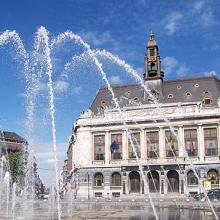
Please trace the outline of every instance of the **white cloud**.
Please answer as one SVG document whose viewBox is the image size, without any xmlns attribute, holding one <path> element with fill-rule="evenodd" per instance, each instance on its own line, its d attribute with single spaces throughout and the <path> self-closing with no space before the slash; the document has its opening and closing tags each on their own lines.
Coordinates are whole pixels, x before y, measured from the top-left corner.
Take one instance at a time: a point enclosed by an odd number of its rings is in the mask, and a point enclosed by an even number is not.
<svg viewBox="0 0 220 220">
<path fill-rule="evenodd" d="M 46 91 L 48 89 L 48 85 L 46 83 L 40 82 L 37 87 L 38 92 L 42 91 Z"/>
<path fill-rule="evenodd" d="M 211 71 L 205 72 L 204 71 L 203 75 L 208 76 L 217 76 L 217 75 L 216 71 L 212 70 Z"/>
<path fill-rule="evenodd" d="M 73 88 L 72 89 L 72 94 L 77 95 L 79 95 L 82 91 L 82 87 L 78 86 L 77 86 Z"/>
<path fill-rule="evenodd" d="M 170 35 L 174 34 L 177 29 L 179 25 L 181 20 L 183 17 L 182 13 L 178 12 L 173 12 L 167 16 L 164 20 L 163 22 L 164 24 L 164 28 L 167 32 Z"/>
<path fill-rule="evenodd" d="M 108 42 L 114 43 L 114 40 L 113 40 L 111 35 L 109 31 L 106 31 L 102 33 L 94 32 L 82 32 L 81 35 L 84 39 L 90 43 L 91 43 L 95 46 L 99 47 L 105 45 L 103 44 L 110 43 Z"/>
<path fill-rule="evenodd" d="M 209 7 L 208 9 L 204 10 L 201 15 L 201 22 L 203 26 L 209 26 L 215 23 L 214 18 L 214 16 L 212 11 Z"/>
<path fill-rule="evenodd" d="M 196 1 L 194 4 L 194 9 L 199 10 L 200 10 L 204 7 L 205 3 L 205 1 L 199 0 L 201 1 Z"/>
<path fill-rule="evenodd" d="M 48 176 L 46 171 L 48 170 L 48 172 L 54 172 L 54 164 L 55 160 L 54 157 L 53 144 L 51 143 L 43 143 L 42 141 L 36 140 L 32 140 L 31 144 L 30 145 L 34 155 L 37 161 L 37 165 L 39 169 L 39 172 L 40 176 L 45 184 L 50 184 L 55 182 L 55 176 L 49 178 Z M 68 144 L 67 142 L 60 142 L 62 143 L 57 143 L 57 158 L 59 170 L 62 168 L 64 160 L 66 159 L 66 155 Z"/>
<path fill-rule="evenodd" d="M 109 82 L 112 84 L 121 84 L 123 82 L 119 76 L 112 76 L 109 78 Z"/>
<path fill-rule="evenodd" d="M 176 70 L 176 74 L 181 77 L 187 75 L 190 69 L 184 64 L 180 65 Z"/>
<path fill-rule="evenodd" d="M 136 70 L 138 73 L 142 75 L 142 73 L 143 75 L 145 71 L 144 68 L 140 67 L 139 66 Z"/>
<path fill-rule="evenodd" d="M 196 13 L 197 13 L 197 18 L 198 16 L 200 25 L 205 26 L 203 27 L 208 27 L 214 24 L 215 22 L 215 20 L 213 10 L 211 6 L 211 4 L 207 4 L 208 2 L 209 1 L 201 0 L 200 1 L 196 1 L 193 8 Z"/>
<path fill-rule="evenodd" d="M 57 93 L 61 93 L 66 92 L 69 88 L 69 83 L 65 81 L 57 80 L 59 81 L 54 82 L 54 91 Z"/>
<path fill-rule="evenodd" d="M 165 76 L 167 76 L 175 73 L 176 74 L 181 77 L 187 74 L 188 74 L 189 70 L 189 68 L 184 64 L 179 63 L 179 62 L 176 58 L 172 57 L 164 57 L 166 58 L 162 59 L 162 68 L 164 71 L 165 72 Z"/>
<path fill-rule="evenodd" d="M 168 75 L 172 73 L 176 67 L 178 63 L 179 62 L 175 59 L 177 58 L 171 57 L 166 57 L 162 59 L 162 67 L 165 73 L 166 74 Z"/>
<path fill-rule="evenodd" d="M 17 93 L 16 96 L 18 98 L 23 98 L 21 99 L 27 98 L 27 95 L 24 93 Z"/>
<path fill-rule="evenodd" d="M 56 160 L 54 158 L 50 158 L 46 160 L 45 163 L 52 164 L 54 164 Z M 58 159 L 57 161 L 59 161 Z"/>
</svg>

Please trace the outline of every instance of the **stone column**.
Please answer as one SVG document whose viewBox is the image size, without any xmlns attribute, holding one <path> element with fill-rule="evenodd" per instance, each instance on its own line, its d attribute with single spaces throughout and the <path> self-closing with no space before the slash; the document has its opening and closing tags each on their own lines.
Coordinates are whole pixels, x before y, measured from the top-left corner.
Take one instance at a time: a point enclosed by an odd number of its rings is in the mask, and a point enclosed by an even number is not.
<svg viewBox="0 0 220 220">
<path fill-rule="evenodd" d="M 184 187 L 185 189 L 184 185 L 184 181 L 185 183 L 184 178 L 184 171 L 182 171 L 182 168 L 179 174 L 179 192 L 180 194 L 184 194 L 185 192 L 185 190 Z"/>
<path fill-rule="evenodd" d="M 143 129 L 141 129 L 140 136 L 140 145 L 141 155 L 141 159 L 145 160 L 147 157 L 146 143 L 145 130 Z"/>
<path fill-rule="evenodd" d="M 106 131 L 105 138 L 105 163 L 108 164 L 109 164 L 110 156 L 110 143 L 111 145 L 110 141 L 110 137 L 111 139 L 109 131 Z"/>
<path fill-rule="evenodd" d="M 165 144 L 165 133 L 163 128 L 161 126 L 159 129 L 159 158 L 164 158 L 166 157 Z"/>
<path fill-rule="evenodd" d="M 165 171 L 164 174 L 164 194 L 167 194 L 168 192 L 168 186 L 169 182 L 168 184 L 167 172 L 169 171 Z"/>
<path fill-rule="evenodd" d="M 179 157 L 182 158 L 184 157 L 184 153 L 185 151 L 184 147 L 185 149 L 184 140 L 184 131 L 182 126 L 179 126 L 178 133 L 178 143 Z"/>
<path fill-rule="evenodd" d="M 111 196 L 111 187 L 110 189 L 111 183 L 111 174 L 110 170 L 107 170 L 103 172 L 104 178 L 104 184 L 103 197 L 107 197 Z"/>
<path fill-rule="evenodd" d="M 205 153 L 204 138 L 204 134 L 203 129 L 201 123 L 198 128 L 198 150 L 199 152 L 198 156 L 200 157 L 200 161 L 204 161 Z"/>
<path fill-rule="evenodd" d="M 122 134 L 122 159 L 125 160 L 129 157 L 128 156 L 127 153 L 128 155 L 127 146 L 127 133 L 125 129 Z"/>
<path fill-rule="evenodd" d="M 161 166 L 160 177 L 160 187 L 159 191 L 161 195 L 164 195 L 164 190 L 165 181 L 165 177 L 164 173 L 165 175 L 163 168 L 163 166 Z"/>
</svg>

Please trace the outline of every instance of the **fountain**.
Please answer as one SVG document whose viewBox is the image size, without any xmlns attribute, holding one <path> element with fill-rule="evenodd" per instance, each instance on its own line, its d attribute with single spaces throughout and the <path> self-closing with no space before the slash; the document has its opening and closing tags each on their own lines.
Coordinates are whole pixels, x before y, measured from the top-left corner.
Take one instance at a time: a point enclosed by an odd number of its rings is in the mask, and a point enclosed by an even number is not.
<svg viewBox="0 0 220 220">
<path fill-rule="evenodd" d="M 153 101 L 159 113 L 178 141 L 180 141 L 172 126 L 166 116 L 161 110 L 160 105 L 155 97 L 142 81 L 138 73 L 130 66 L 116 56 L 104 50 L 92 50 L 88 44 L 83 41 L 81 37 L 70 31 L 62 33 L 50 41 L 48 32 L 44 27 L 40 27 L 36 33 L 33 51 L 28 53 L 25 48 L 18 34 L 14 31 L 5 31 L 0 36 L 0 46 L 7 44 L 12 43 L 15 48 L 16 56 L 22 61 L 24 69 L 23 71 L 26 82 L 27 107 L 26 108 L 27 120 L 26 125 L 27 137 L 31 148 L 32 143 L 31 138 L 34 127 L 35 103 L 36 96 L 39 91 L 40 82 L 42 77 L 46 74 L 49 97 L 49 109 L 51 120 L 51 129 L 53 150 L 54 154 L 55 186 L 51 188 L 49 197 L 47 204 L 41 203 L 35 199 L 34 185 L 35 183 L 33 171 L 34 164 L 33 160 L 33 156 L 30 150 L 29 151 L 25 171 L 25 185 L 22 187 L 17 185 L 17 183 L 12 183 L 10 179 L 10 167 L 4 168 L 7 163 L 7 156 L 1 158 L 0 177 L 0 214 L 6 219 L 10 218 L 14 219 L 18 216 L 24 219 L 35 219 L 39 214 L 36 207 L 40 206 L 44 212 L 39 215 L 49 219 L 57 219 L 61 220 L 64 215 L 71 219 L 74 215 L 73 206 L 76 205 L 73 200 L 73 195 L 70 186 L 63 201 L 60 199 L 59 186 L 59 173 L 58 169 L 56 125 L 54 94 L 54 87 L 52 78 L 53 74 L 53 68 L 52 63 L 51 50 L 67 40 L 84 48 L 83 54 L 73 56 L 71 61 L 66 63 L 63 71 L 60 76 L 62 78 L 68 78 L 68 73 L 70 72 L 72 64 L 77 60 L 79 61 L 89 57 L 97 68 L 100 76 L 106 85 L 110 93 L 117 112 L 119 113 L 121 122 L 128 134 L 128 138 L 131 144 L 144 184 L 144 193 L 148 199 L 144 200 L 150 204 L 152 214 L 155 219 L 160 219 L 160 212 L 157 208 L 149 190 L 146 176 L 143 170 L 142 164 L 138 156 L 136 147 L 138 143 L 136 139 L 132 134 L 128 127 L 124 113 L 121 108 L 107 77 L 99 58 L 100 56 L 106 58 L 120 66 L 137 81 L 138 81 L 145 91 Z M 202 190 L 204 192 L 202 183 L 190 158 L 184 147 L 184 151 L 187 159 L 190 163 L 195 175 L 198 179 Z M 212 204 L 205 192 L 206 198 L 209 207 L 215 219 L 219 219 Z M 174 155 L 175 155 L 171 146 L 169 146 Z M 150 172 L 153 181 L 155 180 Z M 47 207 L 48 211 L 45 211 L 45 207 Z M 154 182 L 155 189 L 157 187 Z M 4 214 L 2 210 L 6 210 Z M 177 207 L 179 205 L 175 203 Z"/>
</svg>

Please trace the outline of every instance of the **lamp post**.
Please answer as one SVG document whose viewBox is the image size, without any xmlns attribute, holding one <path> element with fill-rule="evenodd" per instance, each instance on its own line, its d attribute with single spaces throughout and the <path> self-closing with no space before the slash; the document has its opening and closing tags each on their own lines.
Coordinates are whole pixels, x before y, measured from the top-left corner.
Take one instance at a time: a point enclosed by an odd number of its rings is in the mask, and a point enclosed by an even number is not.
<svg viewBox="0 0 220 220">
<path fill-rule="evenodd" d="M 90 176 L 88 172 L 88 201 L 90 198 L 89 186 L 90 180 Z"/>
</svg>

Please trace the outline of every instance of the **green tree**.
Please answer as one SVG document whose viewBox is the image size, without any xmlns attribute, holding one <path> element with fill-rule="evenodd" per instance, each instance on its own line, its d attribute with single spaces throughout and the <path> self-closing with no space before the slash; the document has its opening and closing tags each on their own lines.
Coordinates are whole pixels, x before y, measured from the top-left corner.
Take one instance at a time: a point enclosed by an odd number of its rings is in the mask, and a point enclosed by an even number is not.
<svg viewBox="0 0 220 220">
<path fill-rule="evenodd" d="M 16 152 L 9 152 L 8 154 L 10 169 L 10 171 L 12 182 L 17 182 L 19 175 L 20 173 L 21 175 L 21 164 L 22 166 L 20 154 Z"/>
</svg>

